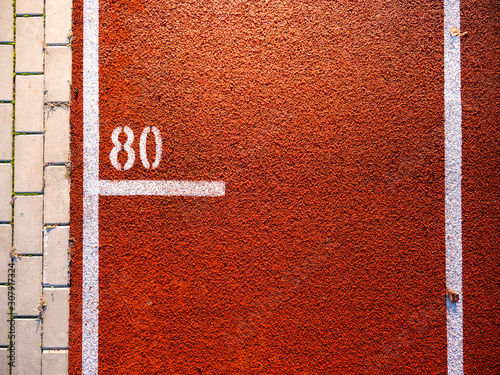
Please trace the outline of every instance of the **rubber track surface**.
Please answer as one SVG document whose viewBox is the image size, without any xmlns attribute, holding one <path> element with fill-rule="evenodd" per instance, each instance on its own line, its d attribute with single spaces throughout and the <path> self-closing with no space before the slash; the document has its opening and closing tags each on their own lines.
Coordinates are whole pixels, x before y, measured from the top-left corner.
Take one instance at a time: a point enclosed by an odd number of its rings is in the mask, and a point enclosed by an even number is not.
<svg viewBox="0 0 500 375">
<path fill-rule="evenodd" d="M 500 121 L 500 3 L 493 1 L 470 1 L 463 1 L 461 11 L 462 29 L 470 34 L 462 42 L 462 89 L 463 111 L 463 223 L 464 315 L 464 340 L 465 374 L 500 374 L 500 235 L 499 231 L 500 223 Z"/>
<path fill-rule="evenodd" d="M 100 5 L 100 179 L 221 180 L 227 184 L 224 198 L 165 197 L 100 197 L 100 290 L 99 373 L 104 374 L 446 374 L 443 105 L 443 2 L 232 1 L 102 1 Z M 473 30 L 491 28 L 495 20 L 476 23 L 482 9 L 461 16 L 472 34 L 464 42 L 464 254 L 466 313 L 466 362 L 468 373 L 488 373 L 498 366 L 498 328 L 491 314 L 498 318 L 498 236 L 494 230 L 499 211 L 492 204 L 498 195 L 498 137 L 487 131 L 497 131 L 498 60 L 488 61 L 482 42 L 498 47 L 498 30 L 482 41 L 474 38 Z M 72 259 L 70 374 L 81 372 L 82 79 L 82 3 L 75 0 L 72 124 L 72 235 L 75 240 Z M 157 170 L 144 170 L 138 158 L 130 171 L 116 171 L 109 162 L 114 128 L 127 125 L 134 131 L 136 148 L 142 128 L 155 125 L 162 131 L 164 156 Z M 491 91 L 485 94 L 478 71 L 488 72 Z M 486 110 L 490 122 L 481 125 L 482 138 L 475 135 Z M 148 155 L 154 155 L 154 139 L 148 139 Z M 474 152 L 484 144 L 489 154 Z M 478 330 L 480 325 L 488 327 L 488 336 Z M 474 103 L 483 92 L 482 108 Z M 485 212 L 495 219 L 486 223 Z M 495 294 L 490 299 L 484 285 Z M 122 164 L 127 154 L 119 153 Z"/>
</svg>

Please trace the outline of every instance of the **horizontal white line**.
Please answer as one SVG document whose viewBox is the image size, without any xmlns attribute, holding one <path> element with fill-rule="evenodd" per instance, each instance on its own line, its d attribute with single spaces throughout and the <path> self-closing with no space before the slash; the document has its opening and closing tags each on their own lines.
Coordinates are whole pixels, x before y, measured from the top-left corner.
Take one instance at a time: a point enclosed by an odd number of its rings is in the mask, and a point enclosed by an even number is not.
<svg viewBox="0 0 500 375">
<path fill-rule="evenodd" d="M 221 181 L 187 181 L 165 180 L 161 181 L 155 180 L 99 180 L 99 194 L 106 196 L 124 196 L 147 195 L 174 196 L 207 196 L 212 197 L 225 195 L 225 183 Z"/>
</svg>

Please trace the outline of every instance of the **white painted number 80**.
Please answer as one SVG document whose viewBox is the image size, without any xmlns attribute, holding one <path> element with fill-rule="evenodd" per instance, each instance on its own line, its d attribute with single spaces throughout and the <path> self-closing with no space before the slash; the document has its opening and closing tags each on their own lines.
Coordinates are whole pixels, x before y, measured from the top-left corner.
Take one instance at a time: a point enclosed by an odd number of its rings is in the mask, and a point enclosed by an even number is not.
<svg viewBox="0 0 500 375">
<path fill-rule="evenodd" d="M 134 139 L 134 135 L 131 129 L 127 126 L 123 127 L 119 126 L 112 131 L 111 139 L 114 145 L 114 146 L 109 155 L 111 163 L 117 170 L 127 170 L 131 168 L 135 161 L 135 152 L 132 147 L 131 147 Z M 143 166 L 147 169 L 156 169 L 159 165 L 162 154 L 162 145 L 161 132 L 154 126 L 152 127 L 146 127 L 143 131 L 140 138 L 140 156 Z M 147 158 L 146 143 L 149 132 L 153 133 L 155 137 L 156 151 L 155 159 L 151 166 Z M 122 149 L 122 145 L 118 138 L 123 129 L 127 136 L 127 140 L 123 146 L 123 150 L 126 152 L 128 157 L 126 162 L 123 167 L 118 160 L 118 154 Z"/>
</svg>

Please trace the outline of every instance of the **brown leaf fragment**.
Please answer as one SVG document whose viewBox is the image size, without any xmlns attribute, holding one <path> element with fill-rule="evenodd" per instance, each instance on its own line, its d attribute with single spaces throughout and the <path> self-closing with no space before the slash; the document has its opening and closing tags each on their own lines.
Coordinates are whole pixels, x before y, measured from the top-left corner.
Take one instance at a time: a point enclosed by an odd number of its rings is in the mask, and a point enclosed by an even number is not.
<svg viewBox="0 0 500 375">
<path fill-rule="evenodd" d="M 46 301 L 43 294 L 41 294 L 39 304 L 37 308 L 38 314 L 38 318 L 39 320 L 43 320 L 45 311 L 46 311 L 47 302 Z"/>
<path fill-rule="evenodd" d="M 448 289 L 446 293 L 450 301 L 455 304 L 456 302 L 457 304 L 460 298 L 458 293 Z"/>
<path fill-rule="evenodd" d="M 460 30 L 458 28 L 454 27 L 450 29 L 450 34 L 453 36 L 457 36 L 462 37 L 468 35 L 468 33 L 466 32 L 460 32 Z"/>
<path fill-rule="evenodd" d="M 11 247 L 10 252 L 10 256 L 13 258 L 19 258 L 20 254 L 18 253 L 14 247 Z"/>
</svg>

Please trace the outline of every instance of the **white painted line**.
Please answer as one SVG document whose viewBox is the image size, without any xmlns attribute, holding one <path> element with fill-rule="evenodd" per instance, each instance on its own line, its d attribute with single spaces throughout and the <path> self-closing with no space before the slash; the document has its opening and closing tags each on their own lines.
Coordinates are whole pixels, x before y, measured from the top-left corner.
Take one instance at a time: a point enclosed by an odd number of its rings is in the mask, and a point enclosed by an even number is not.
<svg viewBox="0 0 500 375">
<path fill-rule="evenodd" d="M 148 195 L 171 196 L 205 196 L 212 197 L 225 195 L 225 183 L 218 181 L 213 182 L 207 181 L 166 181 L 144 180 L 99 180 L 99 189 L 100 195 L 109 196 L 125 196 Z"/>
<path fill-rule="evenodd" d="M 99 112 L 98 103 L 99 97 L 98 86 L 99 82 L 98 77 L 99 64 L 98 55 L 98 39 L 99 17 L 98 0 L 84 0 L 83 17 L 83 143 L 83 242 L 82 299 L 82 374 L 87 375 L 96 375 L 98 371 L 98 337 L 99 263 L 98 259 L 99 253 L 98 209 L 99 193 L 98 189 L 99 155 Z"/>
<path fill-rule="evenodd" d="M 444 98 L 445 120 L 445 224 L 446 272 L 447 288 L 460 294 L 460 299 L 458 303 L 454 304 L 447 299 L 447 331 L 448 375 L 463 375 L 463 309 L 462 286 L 462 204 L 461 191 L 462 169 L 462 134 L 461 125 L 462 121 L 461 94 L 460 36 L 451 36 L 450 30 L 454 27 L 460 29 L 460 0 L 444 0 Z"/>
</svg>

